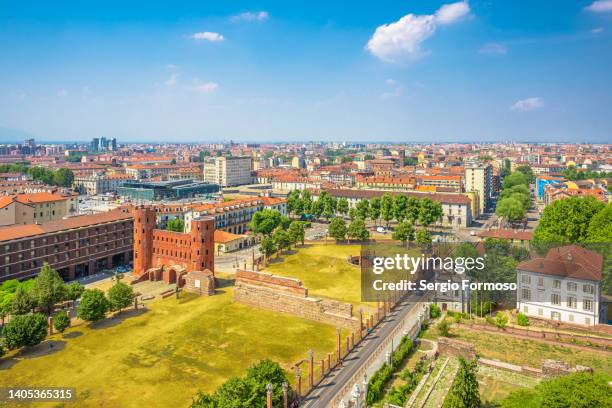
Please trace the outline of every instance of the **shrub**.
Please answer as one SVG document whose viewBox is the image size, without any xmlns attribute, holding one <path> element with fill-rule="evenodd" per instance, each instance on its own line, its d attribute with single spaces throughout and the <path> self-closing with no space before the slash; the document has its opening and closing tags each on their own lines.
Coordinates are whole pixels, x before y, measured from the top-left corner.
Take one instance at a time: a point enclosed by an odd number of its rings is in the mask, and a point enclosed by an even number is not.
<svg viewBox="0 0 612 408">
<path fill-rule="evenodd" d="M 430 306 L 430 318 L 435 319 L 441 316 L 441 310 L 439 306 L 437 304 L 433 303 Z"/>
<path fill-rule="evenodd" d="M 94 322 L 104 318 L 109 308 L 109 302 L 102 291 L 98 289 L 93 289 L 91 290 L 85 290 L 81 298 L 81 302 L 77 311 L 78 317 L 87 321 Z"/>
<path fill-rule="evenodd" d="M 529 318 L 523 313 L 519 312 L 517 316 L 517 324 L 520 326 L 529 326 Z"/>
<path fill-rule="evenodd" d="M 448 320 L 444 319 L 438 323 L 437 328 L 440 335 L 444 337 L 449 337 L 450 333 L 450 324 Z"/>
<path fill-rule="evenodd" d="M 382 366 L 370 379 L 368 383 L 368 389 L 366 399 L 368 405 L 371 405 L 378 401 L 383 397 L 386 384 L 390 381 L 394 373 L 410 354 L 413 349 L 413 344 L 411 339 L 407 336 L 402 338 L 401 342 L 397 349 L 391 354 L 391 364 L 385 362 Z"/>
<path fill-rule="evenodd" d="M 53 318 L 53 325 L 56 331 L 62 333 L 69 327 L 71 322 L 67 312 L 62 310 L 62 311 L 57 312 Z"/>
<path fill-rule="evenodd" d="M 503 329 L 506 327 L 508 322 L 508 318 L 506 314 L 504 313 L 498 312 L 495 317 L 495 324 L 498 328 Z"/>
<path fill-rule="evenodd" d="M 43 341 L 47 333 L 47 319 L 43 314 L 35 313 L 36 314 L 20 315 L 15 315 L 5 326 L 3 332 L 6 344 L 9 349 L 13 349 L 25 346 L 33 346 L 38 344 Z"/>
</svg>

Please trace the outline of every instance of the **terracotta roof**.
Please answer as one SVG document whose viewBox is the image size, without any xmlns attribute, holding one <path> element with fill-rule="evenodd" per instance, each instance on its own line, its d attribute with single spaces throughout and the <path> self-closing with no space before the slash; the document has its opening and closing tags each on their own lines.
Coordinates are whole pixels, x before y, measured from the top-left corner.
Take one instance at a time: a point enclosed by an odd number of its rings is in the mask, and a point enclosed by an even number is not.
<svg viewBox="0 0 612 408">
<path fill-rule="evenodd" d="M 589 280 L 598 282 L 602 280 L 603 259 L 602 255 L 596 252 L 585 249 L 576 245 L 571 245 L 550 249 L 545 258 L 537 258 L 520 263 L 516 268 L 525 271 L 567 278 L 572 278 Z"/>
<path fill-rule="evenodd" d="M 244 237 L 243 235 L 239 235 L 216 229 L 214 232 L 214 242 L 221 243 L 227 243 Z"/>
<path fill-rule="evenodd" d="M 531 241 L 533 238 L 533 233 L 528 231 L 517 231 L 510 229 L 498 229 L 496 230 L 483 231 L 478 234 L 479 237 L 487 238 L 489 237 L 494 238 L 511 239 L 526 240 Z"/>
<path fill-rule="evenodd" d="M 89 215 L 76 216 L 60 220 L 53 221 L 42 224 L 33 224 L 9 226 L 0 228 L 0 242 L 29 237 L 49 233 L 101 224 L 122 220 L 127 220 L 133 218 L 132 214 L 128 212 L 120 210 L 114 210 L 108 212 Z"/>
<path fill-rule="evenodd" d="M 20 194 L 10 196 L 2 197 L 0 200 L 0 209 L 11 203 L 15 201 L 28 205 L 34 203 L 41 203 L 67 200 L 73 196 L 67 196 L 46 192 L 38 192 L 40 193 Z"/>
</svg>

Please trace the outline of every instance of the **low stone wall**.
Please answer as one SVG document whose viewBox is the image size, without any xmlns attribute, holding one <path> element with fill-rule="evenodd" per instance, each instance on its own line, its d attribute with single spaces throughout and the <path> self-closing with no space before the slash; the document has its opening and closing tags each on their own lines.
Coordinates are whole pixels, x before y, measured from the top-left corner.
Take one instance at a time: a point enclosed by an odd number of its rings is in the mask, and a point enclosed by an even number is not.
<svg viewBox="0 0 612 408">
<path fill-rule="evenodd" d="M 572 367 L 567 363 L 562 361 L 546 359 L 542 364 L 542 372 L 545 377 L 553 377 L 560 376 L 576 372 L 592 372 L 592 368 L 584 366 L 578 365 Z"/>
<path fill-rule="evenodd" d="M 238 302 L 256 307 L 289 314 L 307 319 L 332 325 L 354 329 L 359 328 L 359 320 L 353 316 L 353 309 L 351 304 L 333 300 L 308 297 L 308 289 L 304 287 L 300 279 L 288 278 L 260 272 L 237 270 L 235 276 L 235 283 L 234 298 Z"/>
<path fill-rule="evenodd" d="M 463 341 L 453 339 L 445 337 L 439 337 L 438 340 L 438 350 L 440 354 L 458 357 L 462 357 L 468 360 L 476 359 L 476 353 L 474 347 L 471 343 Z"/>
</svg>

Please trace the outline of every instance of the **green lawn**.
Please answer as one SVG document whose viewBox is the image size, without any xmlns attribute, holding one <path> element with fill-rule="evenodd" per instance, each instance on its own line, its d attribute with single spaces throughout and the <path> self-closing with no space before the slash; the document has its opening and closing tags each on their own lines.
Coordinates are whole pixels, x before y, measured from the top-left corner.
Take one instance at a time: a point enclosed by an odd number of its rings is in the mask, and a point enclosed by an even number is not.
<svg viewBox="0 0 612 408">
<path fill-rule="evenodd" d="M 63 335 L 54 335 L 49 340 L 26 353 L 11 353 L 0 360 L 0 385 L 5 386 L 60 386 L 77 388 L 78 407 L 152 407 L 163 406 L 186 407 L 198 389 L 213 391 L 230 376 L 242 375 L 247 366 L 264 358 L 270 358 L 279 362 L 286 368 L 307 355 L 307 350 L 311 348 L 317 351 L 317 360 L 325 353 L 334 350 L 335 327 L 234 303 L 231 286 L 212 297 L 187 296 L 179 300 L 171 298 L 151 303 L 147 312 L 136 315 L 127 312 L 121 317 L 100 322 L 93 328 L 85 324 L 70 329 Z M 50 353 L 49 347 L 50 340 L 55 345 Z"/>
<path fill-rule="evenodd" d="M 291 255 L 284 255 L 279 262 L 272 262 L 264 271 L 279 275 L 299 278 L 309 290 L 310 295 L 336 299 L 355 304 L 361 304 L 361 291 L 360 268 L 346 262 L 349 255 L 360 255 L 361 245 L 338 245 L 330 243 L 327 244 L 314 244 L 298 247 L 296 253 Z"/>
<path fill-rule="evenodd" d="M 500 401 L 513 391 L 523 388 L 533 388 L 539 383 L 539 379 L 530 376 L 491 367 L 481 365 L 478 369 L 478 375 L 479 387 L 482 401 Z"/>
</svg>

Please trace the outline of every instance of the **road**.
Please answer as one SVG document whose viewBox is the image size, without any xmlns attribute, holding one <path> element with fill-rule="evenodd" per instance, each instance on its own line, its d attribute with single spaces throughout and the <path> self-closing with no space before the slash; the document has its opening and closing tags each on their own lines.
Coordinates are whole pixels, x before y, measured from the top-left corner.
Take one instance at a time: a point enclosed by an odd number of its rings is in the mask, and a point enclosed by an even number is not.
<svg viewBox="0 0 612 408">
<path fill-rule="evenodd" d="M 369 357 L 391 336 L 394 330 L 407 316 L 413 308 L 421 304 L 418 300 L 419 298 L 414 295 L 400 303 L 393 312 L 386 317 L 383 322 L 379 325 L 345 358 L 341 367 L 337 367 L 323 379 L 321 383 L 300 403 L 300 407 L 310 407 L 317 408 L 329 407 L 331 402 L 338 394 L 342 392 L 346 385 L 364 366 Z M 372 364 L 371 370 L 368 370 L 368 375 L 372 376 L 376 364 Z M 386 357 L 384 353 L 380 357 L 380 361 Z M 399 339 L 396 339 L 395 345 L 399 344 Z"/>
</svg>

